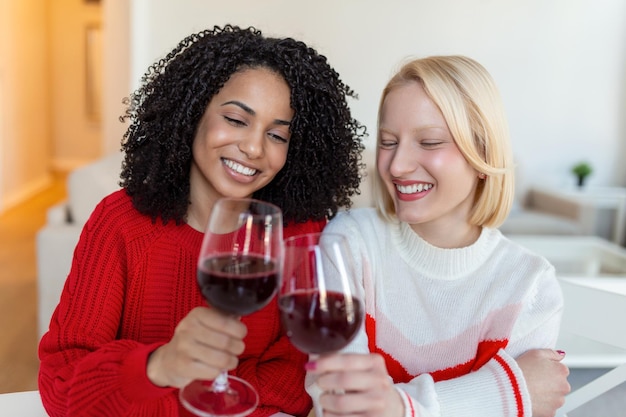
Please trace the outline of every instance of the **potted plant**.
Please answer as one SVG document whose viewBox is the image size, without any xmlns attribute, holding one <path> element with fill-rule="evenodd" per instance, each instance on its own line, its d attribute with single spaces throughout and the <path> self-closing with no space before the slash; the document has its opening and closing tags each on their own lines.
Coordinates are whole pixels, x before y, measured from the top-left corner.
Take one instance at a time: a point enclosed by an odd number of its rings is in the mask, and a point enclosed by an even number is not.
<svg viewBox="0 0 626 417">
<path fill-rule="evenodd" d="M 572 171 L 577 177 L 579 187 L 583 187 L 586 177 L 590 175 L 593 170 L 590 164 L 586 162 L 581 162 L 573 166 Z"/>
</svg>

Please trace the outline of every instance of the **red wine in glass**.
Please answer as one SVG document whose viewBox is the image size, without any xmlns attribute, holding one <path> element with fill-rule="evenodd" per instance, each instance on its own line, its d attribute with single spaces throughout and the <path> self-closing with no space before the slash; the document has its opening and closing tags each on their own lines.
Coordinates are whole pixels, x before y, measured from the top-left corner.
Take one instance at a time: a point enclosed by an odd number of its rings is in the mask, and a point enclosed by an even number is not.
<svg viewBox="0 0 626 417">
<path fill-rule="evenodd" d="M 360 328 L 363 313 L 359 302 L 350 304 L 346 302 L 345 294 L 328 290 L 325 297 L 321 296 L 319 290 L 310 291 L 296 292 L 280 297 L 279 305 L 282 315 L 283 325 L 287 329 L 290 340 L 299 350 L 311 354 L 320 354 L 339 350 L 346 346 L 354 337 Z M 322 308 L 322 303 L 327 303 L 326 308 Z"/>
<path fill-rule="evenodd" d="M 269 303 L 276 292 L 278 277 L 278 267 L 274 262 L 265 260 L 260 256 L 240 255 L 235 256 L 225 255 L 218 257 L 204 259 L 198 270 L 198 279 L 202 294 L 211 306 L 234 315 L 240 316 L 249 314 L 262 308 Z"/>
<path fill-rule="evenodd" d="M 328 233 L 298 235 L 285 240 L 285 259 L 282 282 L 278 301 L 283 325 L 292 344 L 302 351 L 309 354 L 320 354 L 333 352 L 342 349 L 352 341 L 362 326 L 364 313 L 361 301 L 355 294 L 354 285 L 355 272 L 345 237 L 341 235 Z"/>
<path fill-rule="evenodd" d="M 259 310 L 268 304 L 276 293 L 281 271 L 283 248 L 282 212 L 275 205 L 252 199 L 223 198 L 217 201 L 211 212 L 198 260 L 197 279 L 201 292 L 211 307 L 234 316 L 247 315 Z M 214 381 L 193 381 L 180 391 L 181 402 L 188 410 L 199 416 L 208 417 L 243 417 L 254 411 L 259 401 L 258 392 L 243 379 L 228 375 L 224 370 Z"/>
</svg>

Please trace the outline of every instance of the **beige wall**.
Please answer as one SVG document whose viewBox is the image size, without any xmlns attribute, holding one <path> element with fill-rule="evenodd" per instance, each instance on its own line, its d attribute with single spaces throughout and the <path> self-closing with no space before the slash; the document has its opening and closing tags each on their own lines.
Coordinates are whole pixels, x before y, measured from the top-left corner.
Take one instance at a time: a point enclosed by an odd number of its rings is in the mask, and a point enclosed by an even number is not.
<svg viewBox="0 0 626 417">
<path fill-rule="evenodd" d="M 356 117 L 366 124 L 373 139 L 379 95 L 390 74 L 400 61 L 411 55 L 464 54 L 478 59 L 495 77 L 505 102 L 520 179 L 520 192 L 527 185 L 538 184 L 574 188 L 575 180 L 570 168 L 583 159 L 593 163 L 594 172 L 589 179 L 589 186 L 617 185 L 626 186 L 624 157 L 626 153 L 626 2 L 622 0 L 329 0 L 303 1 L 271 0 L 237 0 L 214 2 L 203 0 L 133 0 L 132 32 L 133 58 L 131 80 L 135 81 L 155 59 L 164 55 L 184 36 L 196 30 L 227 23 L 256 26 L 268 33 L 293 36 L 308 42 L 326 55 L 344 79 L 360 96 L 351 104 Z M 371 140 L 367 149 L 373 152 Z"/>
<path fill-rule="evenodd" d="M 0 194 L 0 213 L 46 186 L 50 179 L 48 168 L 50 149 L 50 139 L 49 128 L 50 124 L 47 52 L 46 38 L 47 16 L 46 8 L 47 0 L 5 0 L 0 3 L 0 105 Z"/>
<path fill-rule="evenodd" d="M 104 153 L 119 151 L 123 134 L 127 128 L 127 124 L 120 122 L 119 118 L 124 112 L 125 106 L 121 101 L 130 94 L 130 44 L 129 27 L 130 1 L 103 0 L 102 15 L 104 33 L 103 80 L 106 87 L 103 92 L 102 144 Z"/>
<path fill-rule="evenodd" d="M 68 171 L 101 156 L 105 148 L 102 143 L 101 122 L 89 117 L 86 106 L 86 46 L 85 32 L 88 25 L 101 26 L 101 5 L 80 0 L 1 0 L 0 5 L 0 214 L 49 185 L 53 171 Z M 102 75 L 101 56 L 96 59 L 96 79 Z M 99 104 L 103 97 L 96 97 Z"/>
<path fill-rule="evenodd" d="M 86 31 L 88 27 L 102 27 L 100 6 L 80 0 L 50 0 L 50 9 L 51 93 L 52 116 L 52 150 L 51 155 L 53 168 L 63 171 L 68 171 L 94 159 L 102 155 L 101 128 L 101 121 L 89 117 L 87 103 L 86 48 Z M 101 74 L 101 56 L 97 59 L 98 69 L 93 75 Z M 101 97 L 96 98 L 101 102 Z"/>
<path fill-rule="evenodd" d="M 67 170 L 119 148 L 120 139 L 126 127 L 117 120 L 124 108 L 121 102 L 150 63 L 175 45 L 181 37 L 195 30 L 227 22 L 258 25 L 267 31 L 298 36 L 324 52 L 361 98 L 352 105 L 356 115 L 373 131 L 378 95 L 393 66 L 407 54 L 465 53 L 481 60 L 495 76 L 504 94 L 522 181 L 567 184 L 572 180 L 568 167 L 582 158 L 591 160 L 597 168 L 590 182 L 599 185 L 626 185 L 626 165 L 621 162 L 626 148 L 626 124 L 623 116 L 626 103 L 626 3 L 622 0 L 505 0 L 498 2 L 442 0 L 438 2 L 395 0 L 344 0 L 332 15 L 327 11 L 337 4 L 332 0 L 296 2 L 243 0 L 217 3 L 204 0 L 101 0 L 99 5 L 89 5 L 83 0 L 1 0 L 0 5 L 0 213 L 44 185 L 51 167 Z M 83 36 L 84 24 L 101 20 L 104 29 L 103 112 L 101 126 L 86 121 L 84 110 Z M 45 57 L 48 38 L 55 51 L 48 62 Z M 389 22 L 394 22 L 394 30 L 388 30 Z M 593 80 L 588 88 L 584 80 Z"/>
</svg>

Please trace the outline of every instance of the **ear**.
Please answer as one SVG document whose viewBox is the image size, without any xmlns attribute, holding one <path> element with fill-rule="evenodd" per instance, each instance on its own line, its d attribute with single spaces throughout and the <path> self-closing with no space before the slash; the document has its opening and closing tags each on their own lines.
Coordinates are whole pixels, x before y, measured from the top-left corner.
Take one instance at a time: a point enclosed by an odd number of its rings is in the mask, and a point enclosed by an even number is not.
<svg viewBox="0 0 626 417">
<path fill-rule="evenodd" d="M 482 180 L 486 179 L 487 175 L 484 173 L 479 173 L 478 176 L 478 178 Z"/>
</svg>

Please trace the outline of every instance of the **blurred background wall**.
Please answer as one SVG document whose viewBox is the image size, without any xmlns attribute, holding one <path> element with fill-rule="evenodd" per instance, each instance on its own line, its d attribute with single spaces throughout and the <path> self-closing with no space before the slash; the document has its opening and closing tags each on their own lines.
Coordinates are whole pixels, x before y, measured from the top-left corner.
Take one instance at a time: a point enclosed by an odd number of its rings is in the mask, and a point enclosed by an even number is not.
<svg viewBox="0 0 626 417">
<path fill-rule="evenodd" d="M 0 0 L 0 212 L 43 185 L 51 173 L 68 170 L 118 149 L 125 127 L 118 119 L 123 112 L 122 100 L 135 87 L 146 68 L 190 32 L 227 23 L 256 26 L 268 34 L 296 37 L 307 42 L 326 55 L 344 79 L 361 97 L 351 104 L 355 117 L 367 125 L 371 135 L 365 160 L 371 164 L 378 95 L 393 70 L 405 57 L 438 54 L 465 54 L 478 60 L 491 72 L 500 87 L 507 111 L 518 169 L 520 193 L 529 184 L 539 183 L 567 187 L 575 183 L 569 168 L 581 160 L 589 161 L 595 168 L 589 185 L 626 185 L 626 88 L 626 2 L 622 0 L 419 0 L 333 0 L 303 1 L 271 0 L 231 0 L 227 2 L 197 0 Z M 101 80 L 98 117 L 94 118 L 86 98 L 86 29 L 100 24 L 100 66 L 92 75 Z"/>
</svg>

